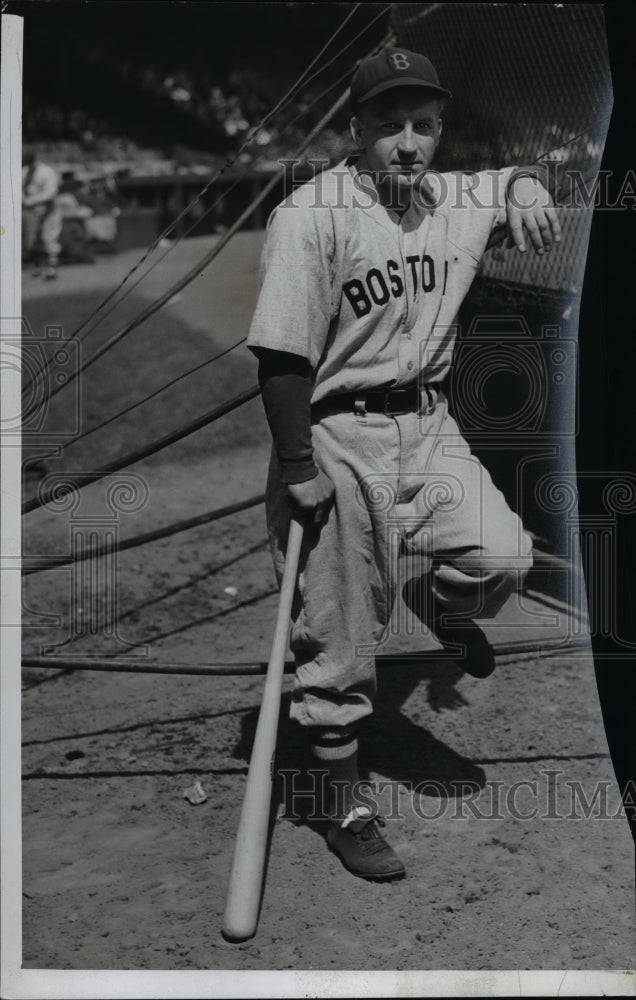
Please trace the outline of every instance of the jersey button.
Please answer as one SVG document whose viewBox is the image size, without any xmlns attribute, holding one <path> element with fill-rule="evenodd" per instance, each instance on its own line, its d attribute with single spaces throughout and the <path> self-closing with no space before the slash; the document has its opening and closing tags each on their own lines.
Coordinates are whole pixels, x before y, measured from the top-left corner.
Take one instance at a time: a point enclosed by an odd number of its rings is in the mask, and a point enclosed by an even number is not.
<svg viewBox="0 0 636 1000">
<path fill-rule="evenodd" d="M 414 366 L 413 362 L 409 361 L 407 364 L 407 370 L 412 371 Z"/>
</svg>

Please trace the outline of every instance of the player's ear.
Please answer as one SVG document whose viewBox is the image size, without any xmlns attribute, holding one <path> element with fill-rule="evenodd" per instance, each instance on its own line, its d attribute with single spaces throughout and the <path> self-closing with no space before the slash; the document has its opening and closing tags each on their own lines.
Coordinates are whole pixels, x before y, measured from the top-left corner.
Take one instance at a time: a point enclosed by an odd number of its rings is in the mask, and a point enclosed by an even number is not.
<svg viewBox="0 0 636 1000">
<path fill-rule="evenodd" d="M 352 138 L 355 144 L 360 148 L 362 147 L 363 122 L 355 115 L 350 119 L 350 130 Z"/>
</svg>

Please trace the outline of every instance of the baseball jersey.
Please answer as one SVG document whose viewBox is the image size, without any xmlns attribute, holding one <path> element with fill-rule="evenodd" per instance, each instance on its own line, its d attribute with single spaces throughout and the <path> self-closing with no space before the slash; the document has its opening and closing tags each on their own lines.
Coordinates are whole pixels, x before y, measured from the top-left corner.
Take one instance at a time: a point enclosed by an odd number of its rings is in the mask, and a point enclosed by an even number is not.
<svg viewBox="0 0 636 1000">
<path fill-rule="evenodd" d="M 314 370 L 312 405 L 330 394 L 407 385 L 419 378 L 426 382 L 443 380 L 450 366 L 456 330 L 454 324 L 457 312 L 471 284 L 494 227 L 505 220 L 505 188 L 515 168 L 475 173 L 427 174 L 430 197 L 414 195 L 406 212 L 399 216 L 380 205 L 375 189 L 349 158 L 295 190 L 270 216 L 262 258 L 260 291 L 247 342 L 248 346 L 287 352 L 306 358 Z"/>
<path fill-rule="evenodd" d="M 54 199 L 58 191 L 58 176 L 56 170 L 48 164 L 37 161 L 30 167 L 25 165 L 22 169 L 22 180 L 24 207 L 29 207 L 40 204 L 46 204 Z"/>
</svg>

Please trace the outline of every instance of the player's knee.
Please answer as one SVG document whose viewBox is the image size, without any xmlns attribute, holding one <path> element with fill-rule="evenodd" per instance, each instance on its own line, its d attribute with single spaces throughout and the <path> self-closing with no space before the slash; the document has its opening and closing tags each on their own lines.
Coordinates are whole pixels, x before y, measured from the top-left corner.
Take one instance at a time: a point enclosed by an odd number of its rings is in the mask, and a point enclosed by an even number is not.
<svg viewBox="0 0 636 1000">
<path fill-rule="evenodd" d="M 534 561 L 533 546 L 532 540 L 530 536 L 527 532 L 523 531 L 521 535 L 520 546 L 520 555 L 518 558 L 518 574 L 523 582 L 531 569 Z"/>
<path fill-rule="evenodd" d="M 531 537 L 523 530 L 514 536 L 491 539 L 484 547 L 481 552 L 484 568 L 491 567 L 504 577 L 509 577 L 510 581 L 523 580 L 533 565 L 533 547 Z"/>
<path fill-rule="evenodd" d="M 481 588 L 481 613 L 488 617 L 493 617 L 500 609 L 510 596 L 522 589 L 525 580 L 533 564 L 532 541 L 524 531 L 514 546 L 493 546 L 482 553 L 480 578 Z"/>
</svg>

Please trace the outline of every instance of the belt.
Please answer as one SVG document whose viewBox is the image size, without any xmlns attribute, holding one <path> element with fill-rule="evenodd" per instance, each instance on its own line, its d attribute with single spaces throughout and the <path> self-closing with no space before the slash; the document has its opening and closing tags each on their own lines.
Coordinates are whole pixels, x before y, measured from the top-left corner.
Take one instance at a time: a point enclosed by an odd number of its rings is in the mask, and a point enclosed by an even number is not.
<svg viewBox="0 0 636 1000">
<path fill-rule="evenodd" d="M 428 403 L 421 412 L 432 414 L 435 410 L 440 387 L 439 383 L 430 383 L 423 385 L 413 383 L 407 386 L 381 391 L 357 391 L 327 396 L 314 407 L 315 411 L 339 412 L 351 412 L 362 415 L 366 413 L 382 413 L 388 415 L 399 415 L 421 410 L 423 393 L 427 395 Z"/>
</svg>

